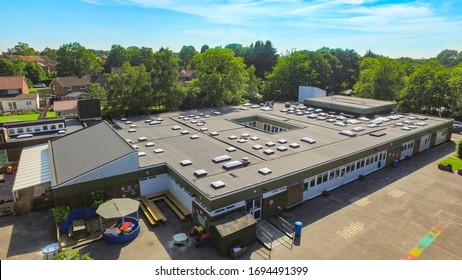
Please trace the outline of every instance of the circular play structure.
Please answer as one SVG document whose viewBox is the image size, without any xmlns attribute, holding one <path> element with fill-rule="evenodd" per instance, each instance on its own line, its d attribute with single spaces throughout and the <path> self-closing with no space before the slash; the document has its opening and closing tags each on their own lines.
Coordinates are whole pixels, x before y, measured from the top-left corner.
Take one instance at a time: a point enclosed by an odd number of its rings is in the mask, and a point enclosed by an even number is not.
<svg viewBox="0 0 462 280">
<path fill-rule="evenodd" d="M 138 210 L 140 202 L 129 198 L 117 198 L 108 201 L 100 205 L 96 211 L 96 212 L 100 217 L 100 222 L 103 238 L 105 240 L 110 243 L 120 244 L 123 243 L 128 242 L 134 239 L 139 235 L 140 229 Z M 108 228 L 104 228 L 102 220 L 103 218 L 107 220 L 115 220 L 114 224 Z M 136 218 L 128 215 L 134 214 L 132 213 L 136 213 Z"/>
</svg>

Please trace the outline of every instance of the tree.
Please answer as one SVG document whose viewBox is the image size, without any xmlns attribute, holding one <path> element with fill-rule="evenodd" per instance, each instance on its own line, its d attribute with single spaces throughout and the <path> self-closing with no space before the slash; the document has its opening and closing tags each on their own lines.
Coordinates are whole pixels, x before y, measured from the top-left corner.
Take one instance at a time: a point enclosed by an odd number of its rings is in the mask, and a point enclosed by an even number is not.
<svg viewBox="0 0 462 280">
<path fill-rule="evenodd" d="M 34 84 L 46 79 L 46 73 L 40 65 L 35 62 L 26 62 L 25 64 L 24 71 L 25 77 L 29 80 Z"/>
<path fill-rule="evenodd" d="M 457 143 L 456 151 L 457 155 L 461 160 L 462 158 L 462 137 L 460 138 L 459 139 Z"/>
<path fill-rule="evenodd" d="M 255 103 L 259 103 L 262 101 L 262 97 L 259 93 L 259 88 L 260 80 L 255 74 L 255 68 L 252 64 L 251 66 L 247 68 L 247 74 L 249 78 L 248 83 L 247 81 L 245 93 L 243 97 L 251 102 Z"/>
<path fill-rule="evenodd" d="M 53 60 L 57 60 L 58 58 L 57 50 L 56 49 L 52 49 L 48 47 L 47 47 L 39 54 L 42 56 L 46 56 L 51 59 Z"/>
<path fill-rule="evenodd" d="M 108 81 L 109 89 L 107 93 L 107 105 L 104 109 L 105 114 L 111 117 L 116 117 L 137 115 L 149 113 L 149 108 L 153 105 L 152 94 L 152 90 L 150 82 L 150 76 L 144 65 L 138 66 L 131 66 L 128 62 L 122 65 L 122 71 L 119 73 L 111 73 L 108 77 Z"/>
<path fill-rule="evenodd" d="M 90 83 L 87 90 L 88 93 L 92 99 L 99 99 L 100 101 L 101 107 L 106 108 L 107 106 L 107 93 L 104 87 L 103 87 L 98 83 Z"/>
<path fill-rule="evenodd" d="M 370 57 L 363 58 L 360 65 L 360 70 L 359 81 L 355 84 L 354 89 L 357 96 L 367 98 L 382 100 L 394 100 L 398 99 L 402 90 L 405 86 L 406 80 L 406 76 L 403 69 L 402 69 L 397 61 L 381 56 L 377 56 L 376 58 Z"/>
<path fill-rule="evenodd" d="M 278 61 L 272 72 L 266 75 L 266 83 L 263 89 L 263 93 L 264 99 L 281 101 L 286 100 L 298 100 L 298 90 L 300 85 L 313 85 L 316 80 L 316 74 L 311 67 L 311 62 L 309 58 L 309 54 L 306 52 L 295 51 L 278 59 Z"/>
<path fill-rule="evenodd" d="M 178 81 L 178 59 L 174 55 L 172 51 L 167 49 L 162 49 L 155 53 L 153 57 L 154 59 L 153 68 L 151 72 L 151 84 L 153 92 L 153 100 L 155 100 L 155 105 L 162 106 L 169 111 L 175 111 L 181 106 L 184 98 L 184 93 L 180 88 Z"/>
<path fill-rule="evenodd" d="M 235 57 L 233 51 L 229 49 L 213 48 L 201 54 L 196 55 L 193 62 L 195 66 L 194 72 L 195 76 L 188 88 L 189 94 L 195 97 L 196 104 L 201 107 L 222 106 L 239 103 L 245 91 L 248 80 L 248 76 L 243 59 L 239 57 Z"/>
<path fill-rule="evenodd" d="M 24 67 L 24 63 L 22 61 L 15 59 L 13 61 L 6 58 L 0 58 L 0 76 L 23 76 L 24 74 L 24 70 L 23 72 Z"/>
<path fill-rule="evenodd" d="M 147 71 L 149 72 L 153 69 L 154 65 L 154 54 L 152 48 L 142 47 L 141 48 L 135 47 L 129 47 L 127 49 L 130 59 L 129 58 L 131 66 L 136 66 L 145 65 Z"/>
<path fill-rule="evenodd" d="M 445 49 L 438 54 L 436 58 L 441 64 L 442 65 L 446 67 L 454 67 L 457 63 L 458 55 L 458 51 L 456 50 Z"/>
<path fill-rule="evenodd" d="M 203 53 L 210 48 L 207 44 L 204 44 L 201 48 L 200 53 Z"/>
<path fill-rule="evenodd" d="M 254 65 L 256 69 L 255 74 L 258 78 L 264 79 L 266 73 L 271 73 L 272 69 L 276 64 L 278 56 L 275 49 L 272 44 L 268 39 L 266 42 L 258 41 L 254 44 L 253 43 L 246 49 L 245 53 L 244 60 L 247 66 Z"/>
<path fill-rule="evenodd" d="M 16 55 L 26 55 L 28 56 L 33 55 L 37 55 L 38 53 L 26 43 L 20 42 L 18 42 L 18 44 L 12 48 L 10 49 L 8 49 L 8 53 L 10 53 Z"/>
<path fill-rule="evenodd" d="M 234 52 L 235 56 L 241 57 L 244 58 L 246 52 L 246 48 L 244 47 L 240 44 L 236 43 L 232 43 L 225 46 L 225 48 L 230 49 Z"/>
<path fill-rule="evenodd" d="M 453 114 L 456 115 L 458 110 L 462 109 L 462 63 L 460 63 L 452 69 L 449 75 L 449 81 L 448 79 L 449 89 L 447 98 L 448 106 Z M 462 153 L 458 155 L 462 157 Z"/>
<path fill-rule="evenodd" d="M 180 61 L 180 65 L 188 69 L 192 68 L 191 67 L 191 64 L 195 55 L 197 52 L 193 46 L 183 46 L 179 53 Z"/>
<path fill-rule="evenodd" d="M 102 70 L 102 67 L 97 58 L 95 54 L 86 49 L 86 48 L 75 42 L 76 43 L 65 44 L 61 46 L 58 50 L 58 62 L 57 71 L 59 76 L 69 76 L 91 74 L 100 74 Z"/>
<path fill-rule="evenodd" d="M 80 251 L 76 249 L 70 248 L 68 248 L 57 253 L 53 258 L 53 260 L 93 260 L 93 258 L 87 253 L 83 255 L 80 255 Z"/>
<path fill-rule="evenodd" d="M 338 64 L 334 59 L 332 67 L 332 82 L 330 90 L 335 93 L 339 93 L 344 90 L 349 89 L 353 89 L 353 87 L 358 80 L 359 76 L 360 55 L 353 50 L 347 49 L 344 50 L 339 48 L 335 49 L 323 48 L 320 50 L 325 50 L 337 58 Z"/>
<path fill-rule="evenodd" d="M 121 67 L 124 63 L 129 61 L 130 59 L 128 51 L 123 47 L 120 45 L 114 44 L 116 45 L 112 45 L 111 50 L 108 56 L 106 61 L 106 65 L 109 67 Z"/>
</svg>

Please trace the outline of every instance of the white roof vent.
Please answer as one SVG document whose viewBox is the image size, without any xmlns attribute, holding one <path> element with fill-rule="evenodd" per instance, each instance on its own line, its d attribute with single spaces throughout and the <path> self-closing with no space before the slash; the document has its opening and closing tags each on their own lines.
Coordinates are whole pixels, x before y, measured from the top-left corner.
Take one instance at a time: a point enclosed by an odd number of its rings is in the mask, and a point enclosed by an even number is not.
<svg viewBox="0 0 462 280">
<path fill-rule="evenodd" d="M 184 117 L 183 120 L 187 121 L 187 120 L 191 119 L 188 117 Z"/>
<path fill-rule="evenodd" d="M 192 120 L 191 123 L 194 124 L 198 123 L 198 121 L 196 120 Z"/>
<path fill-rule="evenodd" d="M 198 122 L 196 125 L 200 127 L 200 126 L 204 126 L 204 123 L 202 122 Z"/>
<path fill-rule="evenodd" d="M 212 160 L 214 163 L 218 163 L 226 161 L 231 160 L 231 157 L 227 155 L 221 155 L 223 156 L 219 156 L 212 158 Z"/>
<path fill-rule="evenodd" d="M 253 136 L 249 138 L 254 141 L 259 140 L 259 137 L 257 136 Z"/>
<path fill-rule="evenodd" d="M 285 146 L 280 146 L 276 148 L 278 149 L 276 150 L 281 151 L 287 151 L 287 147 Z"/>
<path fill-rule="evenodd" d="M 145 137 L 139 137 L 138 140 L 138 141 L 142 142 L 140 141 L 145 141 L 148 139 Z"/>
<path fill-rule="evenodd" d="M 346 135 L 344 136 L 354 137 L 358 135 L 354 132 L 349 130 L 343 130 L 338 134 Z"/>
<path fill-rule="evenodd" d="M 229 138 L 227 139 L 233 140 L 237 139 L 237 136 L 233 135 L 231 135 L 227 137 Z"/>
<path fill-rule="evenodd" d="M 130 139 L 126 139 L 126 142 L 131 143 L 132 141 Z"/>
<path fill-rule="evenodd" d="M 144 152 L 138 152 L 138 155 L 139 157 L 146 156 L 146 153 Z"/>
<path fill-rule="evenodd" d="M 304 137 L 300 139 L 302 141 L 307 143 L 312 144 L 316 143 L 316 140 L 313 139 L 308 137 Z"/>
<path fill-rule="evenodd" d="M 198 135 L 194 134 L 195 135 L 191 135 L 190 138 L 191 139 L 197 139 L 200 137 Z"/>
<path fill-rule="evenodd" d="M 178 117 L 179 119 L 183 119 L 185 117 L 183 115 L 179 115 Z"/>
<path fill-rule="evenodd" d="M 424 122 L 417 122 L 416 125 L 420 126 L 424 126 L 428 124 Z"/>
<path fill-rule="evenodd" d="M 163 121 L 163 118 L 159 117 L 155 120 L 162 122 L 160 121 Z"/>
<path fill-rule="evenodd" d="M 215 132 L 211 132 L 210 135 L 213 136 L 217 136 L 220 134 L 218 132 L 214 131 Z"/>
<path fill-rule="evenodd" d="M 290 147 L 296 149 L 294 148 L 298 148 L 301 146 L 297 143 L 292 143 L 289 145 Z"/>
<path fill-rule="evenodd" d="M 223 164 L 223 169 L 228 170 L 235 168 L 242 167 L 243 165 L 244 164 L 240 161 L 233 161 Z"/>
<path fill-rule="evenodd" d="M 362 127 L 354 127 L 352 130 L 356 132 L 362 131 L 365 129 Z"/>
<path fill-rule="evenodd" d="M 199 129 L 201 130 L 199 131 L 208 131 L 208 128 L 204 127 Z"/>
<path fill-rule="evenodd" d="M 192 165 L 192 164 L 191 160 L 182 160 L 181 162 L 180 160 L 180 165 L 183 166 L 187 166 Z"/>
<path fill-rule="evenodd" d="M 283 139 L 281 139 L 277 141 L 279 142 L 277 143 L 283 144 L 287 143 L 287 140 Z"/>
<path fill-rule="evenodd" d="M 230 147 L 226 148 L 226 151 L 231 152 L 237 151 L 236 150 L 236 148 L 234 147 Z"/>
<path fill-rule="evenodd" d="M 197 177 L 203 177 L 207 175 L 207 171 L 202 169 L 194 171 L 194 175 Z"/>
<path fill-rule="evenodd" d="M 162 123 L 159 121 L 152 121 L 148 123 L 151 125 L 157 125 Z"/>
<path fill-rule="evenodd" d="M 125 124 L 132 124 L 132 121 L 126 121 Z"/>
<path fill-rule="evenodd" d="M 131 123 L 130 128 L 136 128 L 138 126 L 136 124 L 132 124 Z"/>
<path fill-rule="evenodd" d="M 175 125 L 170 128 L 173 130 L 179 130 L 182 128 L 178 125 Z"/>
<path fill-rule="evenodd" d="M 182 133 L 180 134 L 184 135 L 189 134 L 189 131 L 185 130 L 184 130 L 180 132 Z"/>
<path fill-rule="evenodd" d="M 243 133 L 242 135 L 241 133 L 241 138 L 247 138 L 251 135 L 247 133 Z"/>
<path fill-rule="evenodd" d="M 145 143 L 146 148 L 147 147 L 150 147 L 156 145 L 152 142 L 149 142 Z"/>
<path fill-rule="evenodd" d="M 217 189 L 225 187 L 225 183 L 221 181 L 215 181 L 211 183 L 211 187 L 215 189 Z"/>
<path fill-rule="evenodd" d="M 258 170 L 258 174 L 259 173 L 263 175 L 267 175 L 272 173 L 272 170 L 268 168 L 262 168 Z"/>
<path fill-rule="evenodd" d="M 243 138 L 239 139 L 237 142 L 241 143 L 245 143 L 248 141 L 245 139 L 241 139 Z"/>
<path fill-rule="evenodd" d="M 165 150 L 158 148 L 160 149 L 155 149 L 154 152 L 155 153 L 157 154 L 165 152 L 163 151 Z"/>
<path fill-rule="evenodd" d="M 275 146 L 275 143 L 271 142 L 266 142 L 265 145 L 269 147 Z"/>
<path fill-rule="evenodd" d="M 254 145 L 252 148 L 255 150 L 259 150 L 263 148 L 261 145 Z"/>
<path fill-rule="evenodd" d="M 264 154 L 269 155 L 274 154 L 274 150 L 270 149 L 266 149 L 265 151 L 264 149 Z"/>
<path fill-rule="evenodd" d="M 194 116 L 194 119 L 200 119 L 200 116 Z"/>
<path fill-rule="evenodd" d="M 132 128 L 133 129 L 129 129 L 128 132 L 131 133 L 136 132 L 136 129 Z"/>
</svg>

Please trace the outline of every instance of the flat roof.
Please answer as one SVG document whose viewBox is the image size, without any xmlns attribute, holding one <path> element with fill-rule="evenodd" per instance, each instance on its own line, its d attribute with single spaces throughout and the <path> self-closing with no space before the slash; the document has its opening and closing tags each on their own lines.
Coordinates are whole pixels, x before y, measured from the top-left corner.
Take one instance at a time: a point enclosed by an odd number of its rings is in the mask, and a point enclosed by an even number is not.
<svg viewBox="0 0 462 280">
<path fill-rule="evenodd" d="M 210 199 L 216 198 L 308 170 L 393 141 L 403 139 L 416 132 L 426 132 L 451 121 L 450 120 L 429 116 L 407 115 L 394 115 L 376 127 L 368 127 L 369 120 L 350 119 L 343 127 L 319 118 L 309 119 L 302 104 L 295 108 L 304 114 L 289 114 L 282 103 L 276 103 L 272 111 L 263 111 L 260 107 L 254 108 L 238 106 L 219 109 L 217 114 L 217 109 L 208 109 L 166 113 L 154 116 L 146 116 L 114 121 L 120 129 L 115 130 L 121 137 L 130 141 L 132 145 L 137 145 L 140 152 L 145 152 L 146 156 L 140 157 L 140 168 L 157 164 L 166 163 Z M 236 123 L 232 119 L 258 115 L 299 127 L 289 131 L 272 134 Z M 242 160 L 246 156 L 250 162 L 249 166 L 229 170 L 223 169 L 223 164 L 230 161 Z M 406 122 L 425 122 L 422 126 L 417 125 L 409 131 L 401 130 Z M 229 161 L 214 163 L 211 158 L 226 155 L 230 157 Z M 350 137 L 339 133 L 344 130 L 352 130 L 357 128 L 356 137 Z M 211 183 L 222 180 L 224 187 L 212 188 Z M 203 169 L 208 173 L 203 177 L 197 177 L 194 172 Z M 263 168 L 271 169 L 271 173 L 264 175 L 258 172 Z M 150 125 L 147 120 L 161 118 L 158 124 Z M 313 145 L 302 140 L 306 136 L 316 141 Z M 385 133 L 382 137 L 369 136 L 373 132 Z M 180 161 L 190 160 L 192 164 L 183 166 Z M 248 134 L 246 141 L 240 140 L 242 134 Z M 274 150 L 272 154 L 265 154 L 266 149 Z M 138 137 L 146 137 L 146 141 L 139 141 Z M 227 151 L 228 147 L 234 147 L 235 151 Z M 156 153 L 155 149 L 162 149 L 163 153 Z M 146 142 L 151 142 L 155 145 L 145 146 Z M 179 126 L 178 130 L 171 129 L 174 125 Z M 198 139 L 191 139 L 191 135 L 197 135 Z M 210 132 L 217 132 L 219 135 L 212 136 Z M 275 146 L 268 146 L 269 142 L 273 142 Z M 133 133 L 128 131 L 134 129 Z"/>
<path fill-rule="evenodd" d="M 37 145 L 23 148 L 20 159 L 15 180 L 12 191 L 16 191 L 35 186 L 51 182 L 51 173 L 48 149 L 48 144 L 40 144 L 42 145 Z"/>
<path fill-rule="evenodd" d="M 377 111 L 391 110 L 397 107 L 397 103 L 393 101 L 388 101 L 369 99 L 356 97 L 337 95 L 333 95 L 331 96 L 320 97 L 314 98 L 308 98 L 304 100 L 304 104 L 328 108 L 335 110 L 342 110 L 346 112 L 354 113 L 359 114 L 369 114 L 373 113 Z"/>
</svg>

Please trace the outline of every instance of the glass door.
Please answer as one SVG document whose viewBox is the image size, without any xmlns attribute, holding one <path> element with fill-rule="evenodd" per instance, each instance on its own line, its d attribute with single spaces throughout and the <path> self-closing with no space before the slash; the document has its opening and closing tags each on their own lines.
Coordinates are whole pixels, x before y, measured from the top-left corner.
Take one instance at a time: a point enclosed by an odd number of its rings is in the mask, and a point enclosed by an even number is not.
<svg viewBox="0 0 462 280">
<path fill-rule="evenodd" d="M 246 210 L 247 212 L 252 214 L 255 219 L 258 220 L 261 218 L 262 214 L 262 196 L 257 196 L 259 197 L 255 197 L 248 200 L 246 200 Z"/>
</svg>

